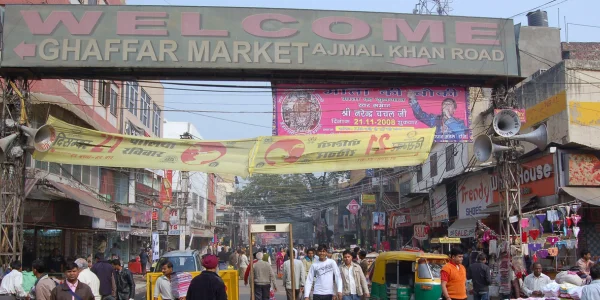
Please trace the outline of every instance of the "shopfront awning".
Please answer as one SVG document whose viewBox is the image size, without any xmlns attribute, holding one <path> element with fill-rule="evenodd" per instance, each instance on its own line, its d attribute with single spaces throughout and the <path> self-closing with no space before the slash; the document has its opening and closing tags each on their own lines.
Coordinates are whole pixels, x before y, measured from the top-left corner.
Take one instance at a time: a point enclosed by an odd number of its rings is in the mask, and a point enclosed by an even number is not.
<svg viewBox="0 0 600 300">
<path fill-rule="evenodd" d="M 116 213 L 109 207 L 95 196 L 90 193 L 65 184 L 53 181 L 49 181 L 53 186 L 63 193 L 69 198 L 78 202 L 79 204 L 79 211 L 80 215 L 90 216 L 88 217 L 103 219 L 107 221 L 117 222 Z"/>
<path fill-rule="evenodd" d="M 498 203 L 494 203 L 488 206 L 479 213 L 483 214 L 499 214 L 501 209 L 501 204 L 499 201 Z M 521 208 L 525 207 L 527 205 L 531 202 L 533 198 L 538 197 L 535 195 L 530 195 L 526 196 L 522 196 L 521 199 Z M 514 206 L 513 211 L 513 212 L 517 210 Z"/>
<path fill-rule="evenodd" d="M 475 237 L 475 233 L 477 224 L 477 221 L 482 218 L 467 218 L 465 219 L 457 219 L 448 229 L 448 237 L 453 238 L 471 238 Z"/>
<path fill-rule="evenodd" d="M 589 187 L 562 187 L 562 190 L 574 198 L 592 205 L 600 206 L 600 188 L 594 187 L 595 188 Z"/>
</svg>

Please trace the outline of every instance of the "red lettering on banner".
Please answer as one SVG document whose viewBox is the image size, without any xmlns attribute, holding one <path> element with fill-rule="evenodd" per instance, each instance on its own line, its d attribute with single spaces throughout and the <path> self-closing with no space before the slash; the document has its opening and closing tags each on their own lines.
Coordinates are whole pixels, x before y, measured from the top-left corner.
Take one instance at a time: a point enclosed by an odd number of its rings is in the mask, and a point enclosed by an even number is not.
<svg viewBox="0 0 600 300">
<path fill-rule="evenodd" d="M 40 14 L 36 11 L 21 11 L 24 20 L 32 34 L 37 35 L 50 35 L 55 31 L 59 23 L 62 23 L 72 35 L 90 35 L 94 29 L 103 13 L 102 11 L 86 11 L 79 22 L 72 12 L 66 11 L 52 11 L 45 21 L 42 21 Z"/>
<path fill-rule="evenodd" d="M 473 201 L 480 201 L 484 198 L 486 203 L 489 203 L 490 197 L 490 188 L 487 188 L 483 186 L 483 182 L 480 182 L 480 186 L 473 189 L 467 190 L 467 189 L 464 185 L 462 186 L 461 187 L 462 196 L 461 203 L 464 203 L 468 201 L 472 202 Z"/>
<path fill-rule="evenodd" d="M 151 26 L 166 27 L 166 19 L 169 15 L 165 12 L 137 12 L 121 11 L 117 13 L 117 35 L 135 35 L 158 36 L 167 36 L 169 32 L 165 29 L 138 29 L 138 26 Z M 161 18 L 159 19 L 152 19 L 154 18 Z"/>
<path fill-rule="evenodd" d="M 414 30 L 411 27 L 405 19 L 399 19 L 383 18 L 382 23 L 383 35 L 384 41 L 395 42 L 399 42 L 399 36 L 398 29 L 408 42 L 422 42 L 424 39 L 427 32 L 429 32 L 429 40 L 434 43 L 444 43 L 444 25 L 442 21 L 424 20 L 420 21 Z"/>
<path fill-rule="evenodd" d="M 498 24 L 492 23 L 470 22 L 456 22 L 456 43 L 461 44 L 488 45 L 500 45 L 499 37 L 497 32 Z M 475 36 L 490 36 L 495 38 L 493 39 L 476 39 Z M 478 30 L 474 28 L 480 28 L 495 29 L 493 30 Z"/>
<path fill-rule="evenodd" d="M 242 26 L 245 31 L 250 34 L 260 37 L 275 38 L 279 38 L 290 37 L 296 34 L 298 31 L 297 29 L 287 28 L 282 28 L 278 30 L 271 31 L 267 31 L 262 28 L 263 22 L 270 20 L 274 20 L 283 23 L 297 23 L 296 19 L 290 16 L 282 14 L 257 14 L 246 17 L 242 22 Z"/>
<path fill-rule="evenodd" d="M 216 30 L 202 29 L 202 17 L 200 13 L 192 12 L 183 12 L 181 15 L 181 36 L 202 36 L 223 37 L 227 37 L 230 33 L 226 30 Z"/>
<path fill-rule="evenodd" d="M 314 33 L 324 38 L 334 40 L 341 40 L 345 41 L 360 40 L 368 36 L 371 32 L 371 28 L 369 24 L 357 18 L 349 17 L 332 16 L 330 17 L 326 17 L 320 18 L 314 21 L 312 25 L 312 29 Z M 345 23 L 350 25 L 351 29 L 350 33 L 345 34 L 341 34 L 332 32 L 331 27 L 337 23 Z"/>
</svg>

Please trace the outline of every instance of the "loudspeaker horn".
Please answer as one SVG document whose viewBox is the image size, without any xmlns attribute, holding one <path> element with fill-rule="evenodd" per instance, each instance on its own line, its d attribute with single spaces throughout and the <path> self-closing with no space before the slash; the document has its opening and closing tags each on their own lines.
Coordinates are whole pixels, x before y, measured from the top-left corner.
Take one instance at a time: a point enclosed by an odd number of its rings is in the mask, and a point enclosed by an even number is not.
<svg viewBox="0 0 600 300">
<path fill-rule="evenodd" d="M 56 139 L 56 131 L 54 127 L 50 125 L 46 124 L 37 129 L 35 129 L 25 126 L 20 126 L 21 130 L 25 133 L 32 139 L 33 145 L 36 151 L 41 152 L 47 152 L 52 146 Z"/>
<path fill-rule="evenodd" d="M 542 124 L 535 130 L 529 133 L 513 136 L 509 139 L 523 141 L 531 143 L 537 146 L 538 149 L 544 151 L 548 143 L 548 136 L 546 124 Z"/>
<path fill-rule="evenodd" d="M 490 158 L 492 154 L 496 152 L 507 151 L 511 149 L 510 147 L 498 145 L 494 144 L 489 136 L 485 135 L 480 135 L 475 139 L 474 144 L 474 150 L 476 159 L 481 162 L 485 162 Z"/>
<path fill-rule="evenodd" d="M 496 114 L 493 119 L 493 129 L 499 136 L 504 137 L 511 137 L 516 135 L 519 131 L 521 127 L 521 123 L 519 115 L 514 111 L 509 109 L 505 109 Z"/>
<path fill-rule="evenodd" d="M 2 162 L 5 160 L 6 154 L 8 147 L 12 141 L 18 137 L 18 134 L 16 133 L 5 137 L 5 138 L 0 139 L 0 162 Z"/>
</svg>

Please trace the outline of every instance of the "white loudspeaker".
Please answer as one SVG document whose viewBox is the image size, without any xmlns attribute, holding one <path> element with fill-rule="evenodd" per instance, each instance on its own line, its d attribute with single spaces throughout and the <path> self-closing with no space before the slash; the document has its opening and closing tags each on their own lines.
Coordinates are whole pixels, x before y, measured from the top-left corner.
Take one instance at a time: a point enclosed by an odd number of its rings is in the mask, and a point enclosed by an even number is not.
<svg viewBox="0 0 600 300">
<path fill-rule="evenodd" d="M 50 125 L 46 124 L 37 129 L 35 129 L 25 126 L 20 126 L 21 130 L 31 138 L 34 147 L 36 151 L 41 152 L 47 152 L 52 146 L 56 139 L 56 131 L 54 127 Z"/>
<path fill-rule="evenodd" d="M 497 152 L 510 150 L 511 148 L 509 147 L 493 144 L 491 138 L 486 135 L 480 135 L 475 139 L 474 144 L 474 150 L 476 159 L 481 162 L 485 162 L 490 158 L 493 153 Z"/>
<path fill-rule="evenodd" d="M 518 115 L 515 111 L 508 109 L 502 110 L 494 116 L 493 122 L 493 126 L 494 130 L 499 136 L 504 137 L 511 137 L 517 134 L 521 128 L 521 124 L 520 119 Z"/>
<path fill-rule="evenodd" d="M 18 134 L 16 133 L 14 134 L 12 134 L 4 138 L 0 139 L 0 162 L 2 162 L 5 160 L 8 147 L 12 141 L 18 137 Z"/>
<path fill-rule="evenodd" d="M 531 143 L 537 146 L 538 149 L 544 151 L 549 142 L 548 137 L 547 128 L 545 124 L 541 124 L 536 130 L 526 134 L 511 136 L 510 139 L 523 141 Z"/>
</svg>

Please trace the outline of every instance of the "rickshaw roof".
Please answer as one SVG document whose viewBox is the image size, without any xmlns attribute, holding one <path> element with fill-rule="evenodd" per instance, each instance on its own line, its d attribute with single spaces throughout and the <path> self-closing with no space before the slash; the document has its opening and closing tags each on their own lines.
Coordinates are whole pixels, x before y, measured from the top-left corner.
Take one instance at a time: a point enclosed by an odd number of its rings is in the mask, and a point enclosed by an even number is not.
<svg viewBox="0 0 600 300">
<path fill-rule="evenodd" d="M 442 254 L 436 254 L 420 252 L 406 251 L 392 251 L 380 253 L 376 260 L 378 262 L 382 261 L 397 260 L 406 260 L 415 261 L 420 258 L 435 259 L 444 259 L 449 260 L 449 256 Z"/>
</svg>

